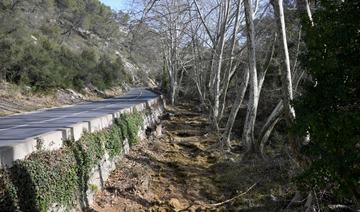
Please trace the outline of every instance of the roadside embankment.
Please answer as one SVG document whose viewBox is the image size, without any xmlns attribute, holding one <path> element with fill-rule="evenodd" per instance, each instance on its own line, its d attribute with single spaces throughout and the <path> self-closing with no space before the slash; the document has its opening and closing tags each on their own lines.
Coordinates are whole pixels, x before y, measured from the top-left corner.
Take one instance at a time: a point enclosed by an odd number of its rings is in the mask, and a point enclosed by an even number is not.
<svg viewBox="0 0 360 212">
<path fill-rule="evenodd" d="M 0 117 L 9 115 L 41 109 L 81 103 L 81 102 L 97 100 L 109 97 L 122 95 L 126 90 L 126 88 L 116 87 L 102 91 L 99 90 L 94 87 L 87 87 L 79 91 L 74 90 L 69 88 L 67 89 L 57 89 L 50 91 L 34 92 L 30 87 L 26 86 L 21 86 L 2 81 L 0 81 Z"/>
<path fill-rule="evenodd" d="M 110 173 L 115 169 L 116 165 L 135 143 L 145 138 L 147 131 L 159 123 L 159 117 L 163 110 L 163 102 L 160 96 L 117 111 L 109 115 L 99 117 L 85 124 L 81 123 L 61 132 L 62 136 L 61 142 L 52 142 L 39 140 L 28 145 L 35 146 L 36 150 L 32 152 L 23 159 L 14 161 L 10 167 L 0 170 L 0 211 L 46 211 L 50 210 L 63 211 L 88 207 L 92 203 L 94 193 L 103 187 Z"/>
</svg>

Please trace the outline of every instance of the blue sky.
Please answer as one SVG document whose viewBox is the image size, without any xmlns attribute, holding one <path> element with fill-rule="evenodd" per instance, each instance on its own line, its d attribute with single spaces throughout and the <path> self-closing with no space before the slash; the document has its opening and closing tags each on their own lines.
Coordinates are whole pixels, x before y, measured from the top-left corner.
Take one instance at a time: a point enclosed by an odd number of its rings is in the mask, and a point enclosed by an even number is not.
<svg viewBox="0 0 360 212">
<path fill-rule="evenodd" d="M 130 0 L 99 0 L 106 5 L 110 6 L 113 10 L 122 10 L 124 11 L 130 8 L 132 4 L 132 1 Z"/>
</svg>

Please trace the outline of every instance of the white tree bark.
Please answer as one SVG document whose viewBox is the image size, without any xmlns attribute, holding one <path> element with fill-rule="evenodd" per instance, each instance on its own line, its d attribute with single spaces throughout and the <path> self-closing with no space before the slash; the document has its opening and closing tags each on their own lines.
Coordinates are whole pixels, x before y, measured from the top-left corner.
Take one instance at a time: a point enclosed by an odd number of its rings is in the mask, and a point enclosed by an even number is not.
<svg viewBox="0 0 360 212">
<path fill-rule="evenodd" d="M 184 9 L 185 5 L 183 2 L 174 0 L 162 1 L 158 1 L 157 0 L 147 4 L 146 15 L 152 16 L 152 23 L 155 23 L 156 29 L 158 29 L 159 39 L 161 39 L 166 62 L 168 75 L 169 79 L 169 91 L 168 95 L 170 99 L 171 104 L 175 104 L 178 92 L 179 87 L 181 84 L 181 73 L 178 71 L 183 71 L 182 67 L 179 65 L 180 57 L 182 49 L 181 46 L 184 39 L 184 31 L 186 30 L 187 16 Z"/>
<path fill-rule="evenodd" d="M 211 42 L 211 54 L 210 71 L 207 84 L 209 91 L 209 103 L 210 113 L 209 118 L 211 121 L 213 127 L 217 130 L 219 129 L 218 125 L 220 109 L 220 101 L 221 91 L 220 87 L 222 80 L 222 76 L 221 72 L 223 67 L 224 49 L 225 45 L 227 28 L 228 28 L 229 16 L 231 8 L 230 6 L 231 0 L 226 0 L 218 1 L 216 6 L 215 4 L 211 10 L 212 11 L 217 11 L 217 15 L 213 17 L 217 19 L 215 32 L 212 34 L 211 29 L 208 25 L 206 18 L 204 17 L 196 0 L 193 0 L 194 4 L 200 20 L 204 28 L 207 35 Z"/>
<path fill-rule="evenodd" d="M 284 107 L 283 102 L 281 99 L 275 107 L 263 126 L 258 137 L 258 143 L 260 147 L 260 150 L 263 154 L 263 150 L 266 143 L 267 143 L 270 136 L 274 128 L 278 122 L 282 117 L 284 113 Z M 302 33 L 300 28 L 299 32 L 297 44 L 297 48 L 294 60 L 293 68 L 292 69 L 292 73 L 293 91 L 296 92 L 299 84 L 303 76 L 304 72 L 304 70 L 298 70 L 296 66 L 297 66 L 297 62 L 300 51 L 301 35 Z"/>
<path fill-rule="evenodd" d="M 226 73 L 224 79 L 224 87 L 223 85 L 221 96 L 222 94 L 221 108 L 220 106 L 219 122 L 222 118 L 226 107 L 226 99 L 229 86 L 231 78 L 232 78 L 232 73 L 236 71 L 237 66 L 235 65 L 234 64 L 235 54 L 234 56 L 235 46 L 236 48 L 237 35 L 239 31 L 240 14 L 241 0 L 237 0 L 237 7 L 235 15 L 235 19 L 231 44 L 230 56 L 230 60 L 228 70 L 227 68 Z"/>
<path fill-rule="evenodd" d="M 218 45 L 217 52 L 218 57 L 216 61 L 216 67 L 214 75 L 215 76 L 214 95 L 213 110 L 212 117 L 213 121 L 213 125 L 217 130 L 218 128 L 219 114 L 220 102 L 220 98 L 221 92 L 220 94 L 221 73 L 222 67 L 225 42 L 226 25 L 227 25 L 230 7 L 230 1 L 228 0 L 224 0 L 222 4 L 221 3 L 222 9 L 220 13 L 220 24 L 221 22 L 219 34 L 220 37 Z"/>
<path fill-rule="evenodd" d="M 291 106 L 291 102 L 293 99 L 293 91 L 290 60 L 289 56 L 287 40 L 285 21 L 284 15 L 283 4 L 283 0 L 273 0 L 272 4 L 273 4 L 276 16 L 277 23 L 281 46 L 280 47 L 281 52 L 283 57 L 282 80 L 283 90 L 282 88 L 283 96 L 283 103 L 285 111 L 286 117 L 287 122 L 290 127 L 295 118 L 295 109 Z"/>
<path fill-rule="evenodd" d="M 267 142 L 274 128 L 280 119 L 284 111 L 283 102 L 282 100 L 281 100 L 274 109 L 271 114 L 266 121 L 260 132 L 258 142 L 259 147 L 260 145 L 260 150 L 263 155 L 265 154 L 263 152 L 264 146 Z"/>
<path fill-rule="evenodd" d="M 260 151 L 263 153 L 264 146 L 267 142 L 274 128 L 284 113 L 284 107 L 283 102 L 281 99 L 273 110 L 271 114 L 267 119 L 265 123 L 262 128 L 258 137 L 258 143 L 260 147 Z M 294 91 L 296 91 L 301 80 L 303 76 L 304 72 L 303 70 L 299 70 L 297 74 L 294 74 L 293 79 L 294 87 Z"/>
<path fill-rule="evenodd" d="M 308 18 L 311 24 L 313 25 L 313 21 L 310 5 L 308 0 L 297 0 L 297 6 L 298 10 L 300 13 L 301 14 L 306 12 Z"/>
<path fill-rule="evenodd" d="M 283 6 L 283 0 L 272 0 L 272 5 L 274 6 L 275 16 L 277 24 L 278 31 L 280 35 L 280 47 L 283 58 L 282 77 L 282 91 L 283 93 L 282 98 L 286 122 L 288 127 L 291 128 L 295 119 L 295 111 L 290 102 L 293 100 L 293 92 L 291 72 L 287 41 L 286 32 L 284 13 Z M 301 145 L 301 141 L 290 133 L 288 133 L 288 137 L 291 151 L 297 162 L 301 162 L 302 158 L 300 151 Z"/>
<path fill-rule="evenodd" d="M 258 148 L 255 142 L 254 135 L 254 130 L 257 112 L 259 98 L 258 83 L 256 64 L 255 36 L 255 32 L 253 19 L 252 0 L 244 0 L 245 16 L 246 17 L 247 35 L 248 58 L 249 64 L 249 83 L 250 87 L 249 92 L 249 99 L 246 118 L 242 137 L 242 141 L 247 145 L 249 153 L 258 153 Z"/>
<path fill-rule="evenodd" d="M 222 137 L 222 144 L 226 149 L 230 149 L 231 148 L 230 139 L 231 134 L 235 120 L 242 103 L 248 86 L 249 78 L 249 70 L 247 66 L 244 71 L 243 75 L 240 80 L 242 81 L 237 89 L 237 92 L 235 100 L 232 106 L 231 112 L 230 112 L 225 129 L 225 130 Z"/>
</svg>

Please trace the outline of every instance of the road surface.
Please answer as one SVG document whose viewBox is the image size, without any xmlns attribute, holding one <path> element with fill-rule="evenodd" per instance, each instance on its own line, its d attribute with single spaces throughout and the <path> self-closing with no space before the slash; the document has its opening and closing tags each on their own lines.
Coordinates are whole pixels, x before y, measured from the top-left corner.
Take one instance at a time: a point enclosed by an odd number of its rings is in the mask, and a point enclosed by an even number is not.
<svg viewBox="0 0 360 212">
<path fill-rule="evenodd" d="M 133 88 L 124 96 L 97 101 L 86 102 L 81 104 L 63 107 L 44 110 L 0 118 L 0 147 L 7 145 L 12 141 L 16 142 L 31 137 L 35 137 L 42 134 L 66 127 L 76 123 L 88 121 L 101 116 L 113 113 L 122 109 L 130 107 L 137 104 L 145 102 L 148 100 L 158 97 L 159 95 L 144 88 Z"/>
</svg>

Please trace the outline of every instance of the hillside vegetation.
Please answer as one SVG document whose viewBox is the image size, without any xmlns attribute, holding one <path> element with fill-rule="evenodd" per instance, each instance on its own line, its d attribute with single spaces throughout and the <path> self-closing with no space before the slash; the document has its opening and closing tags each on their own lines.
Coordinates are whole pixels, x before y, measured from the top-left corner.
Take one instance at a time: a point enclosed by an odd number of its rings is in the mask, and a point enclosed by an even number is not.
<svg viewBox="0 0 360 212">
<path fill-rule="evenodd" d="M 138 63 L 133 59 L 129 58 L 128 53 L 124 45 L 128 35 L 123 29 L 127 21 L 127 15 L 120 12 L 117 14 L 98 0 L 86 0 L 82 1 L 70 0 L 30 0 L 26 1 L 14 0 L 5 0 L 0 2 L 0 80 L 23 85 L 29 86 L 35 90 L 50 90 L 54 88 L 74 88 L 79 90 L 85 87 L 94 86 L 100 89 L 104 89 L 124 83 L 133 83 L 137 79 L 135 71 L 138 67 L 133 63 Z M 147 75 L 142 73 L 143 78 Z"/>
</svg>

